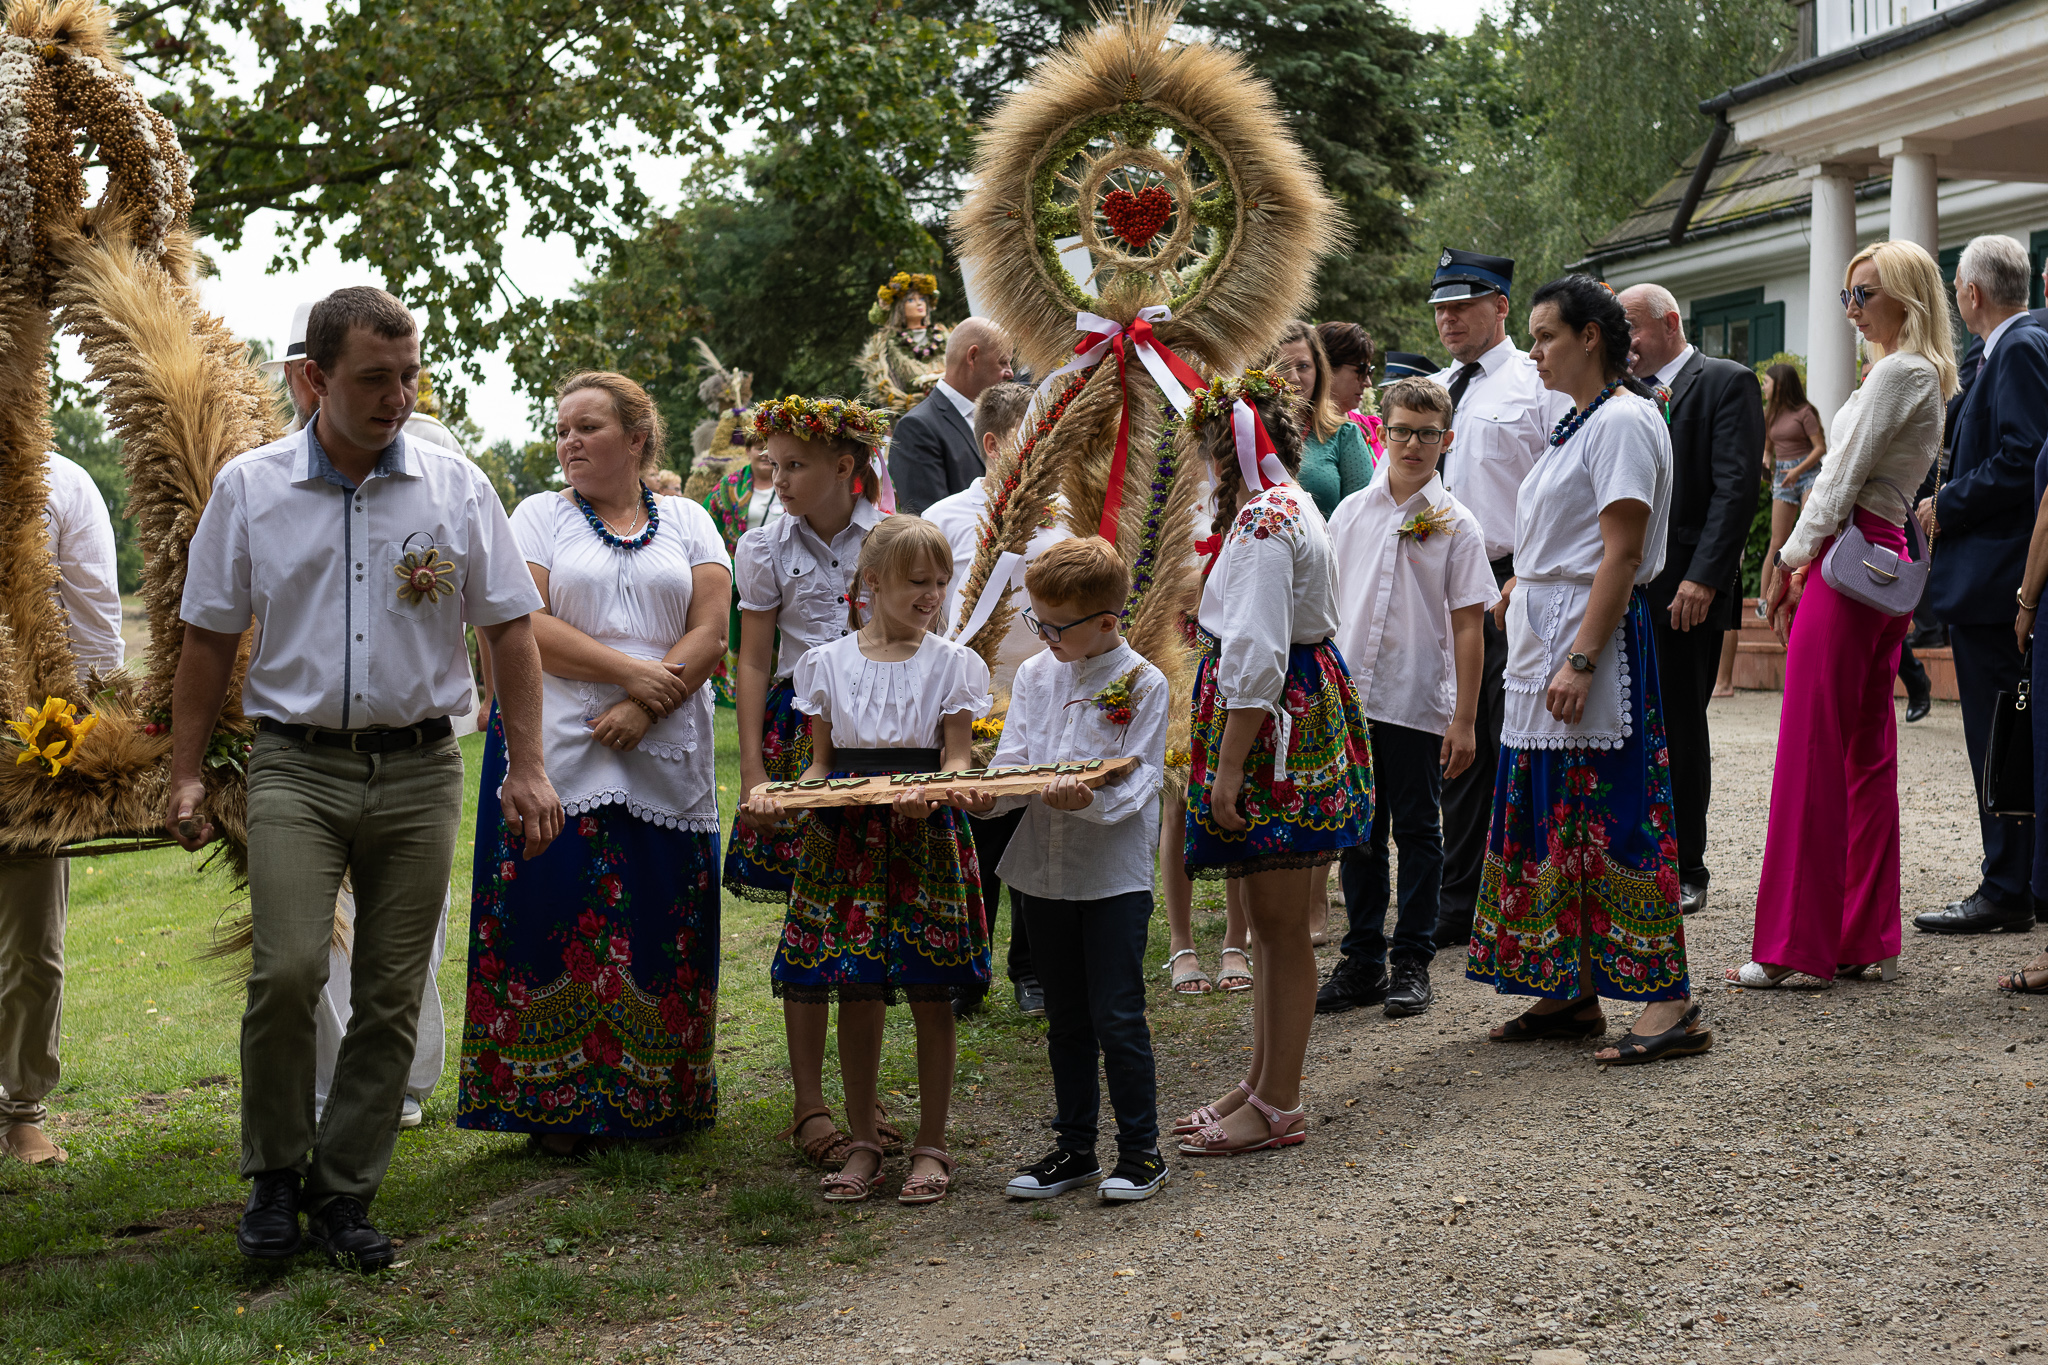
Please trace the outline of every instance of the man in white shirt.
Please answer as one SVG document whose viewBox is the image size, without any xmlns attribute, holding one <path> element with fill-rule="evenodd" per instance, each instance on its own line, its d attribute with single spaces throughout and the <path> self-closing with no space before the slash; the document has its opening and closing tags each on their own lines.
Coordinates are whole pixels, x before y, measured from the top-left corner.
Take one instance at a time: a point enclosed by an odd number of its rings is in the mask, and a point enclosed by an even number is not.
<svg viewBox="0 0 2048 1365">
<path fill-rule="evenodd" d="M 985 473 L 983 458 L 971 432 L 975 401 L 986 388 L 1012 379 L 1011 346 L 1001 329 L 987 319 L 970 316 L 952 330 L 947 341 L 944 375 L 927 398 L 896 421 L 890 437 L 887 464 L 899 511 L 917 514 L 944 497 L 964 490 Z"/>
<path fill-rule="evenodd" d="M 0 859 L 0 1151 L 31 1165 L 62 1164 L 68 1156 L 43 1133 L 44 1099 L 57 1085 L 69 861 L 62 858 Z M 59 577 L 55 593 L 67 617 L 67 633 L 82 683 L 120 667 L 124 655 L 114 533 L 106 504 L 86 470 L 62 455 L 50 453 L 45 465 L 48 548 Z"/>
<path fill-rule="evenodd" d="M 417 325 L 398 301 L 377 288 L 345 288 L 313 307 L 308 323 L 306 375 L 320 401 L 314 420 L 298 433 L 238 457 L 222 467 L 189 548 L 181 616 L 186 628 L 173 697 L 173 751 L 164 827 L 188 849 L 211 840 L 203 759 L 220 714 L 242 635 L 254 618 L 259 637 L 242 685 L 241 710 L 259 726 L 248 763 L 248 872 L 254 947 L 242 1033 L 242 1171 L 255 1185 L 237 1234 L 244 1255 L 277 1260 L 300 1250 L 299 1210 L 309 1213 L 307 1236 L 336 1263 L 370 1271 L 390 1265 L 393 1247 L 366 1216 L 392 1155 L 434 932 L 444 901 L 464 790 L 463 764 L 448 718 L 474 705 L 462 627 L 473 623 L 494 652 L 510 765 L 500 800 L 530 859 L 560 832 L 563 812 L 541 765 L 539 656 L 529 616 L 543 605 L 491 484 L 466 458 L 403 436 L 420 374 Z M 351 1016 L 324 1118 L 314 1120 L 315 1005 L 326 974 L 335 900 L 345 873 L 357 893 Z"/>
<path fill-rule="evenodd" d="M 1455 248 L 1441 254 L 1430 297 L 1439 338 L 1452 356 L 1452 364 L 1432 377 L 1447 389 L 1455 406 L 1456 450 L 1445 456 L 1439 478 L 1479 523 L 1497 586 L 1512 577 L 1518 491 L 1546 445 L 1552 427 L 1572 406 L 1568 396 L 1545 389 L 1532 361 L 1506 337 L 1514 261 Z M 1506 636 L 1489 613 L 1483 623 L 1484 661 L 1476 714 L 1475 762 L 1443 787 L 1444 875 L 1435 944 L 1441 948 L 1467 944 L 1483 866 L 1505 701 Z"/>
</svg>

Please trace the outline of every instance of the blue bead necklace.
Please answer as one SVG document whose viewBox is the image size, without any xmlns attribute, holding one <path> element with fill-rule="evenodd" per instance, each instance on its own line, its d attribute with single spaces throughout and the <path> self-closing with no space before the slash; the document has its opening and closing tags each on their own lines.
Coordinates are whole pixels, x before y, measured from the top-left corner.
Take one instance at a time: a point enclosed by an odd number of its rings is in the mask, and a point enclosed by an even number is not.
<svg viewBox="0 0 2048 1365">
<path fill-rule="evenodd" d="M 1550 447 L 1560 447 L 1572 437 L 1585 423 L 1623 384 L 1621 378 L 1610 382 L 1592 402 L 1582 409 L 1576 409 L 1558 421 L 1548 439 Z"/>
<path fill-rule="evenodd" d="M 648 524 L 637 536 L 629 540 L 614 533 L 580 492 L 574 492 L 574 499 L 590 527 L 607 546 L 617 549 L 636 550 L 645 546 L 654 538 L 659 524 L 659 519 L 655 499 L 650 489 L 643 484 L 641 488 L 641 500 Z"/>
</svg>

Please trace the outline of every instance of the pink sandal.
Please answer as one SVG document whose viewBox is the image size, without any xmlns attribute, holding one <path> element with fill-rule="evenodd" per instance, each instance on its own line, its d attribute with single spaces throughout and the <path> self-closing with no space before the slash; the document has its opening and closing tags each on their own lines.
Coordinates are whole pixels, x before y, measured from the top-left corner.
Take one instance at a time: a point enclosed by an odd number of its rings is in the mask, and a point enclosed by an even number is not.
<svg viewBox="0 0 2048 1365">
<path fill-rule="evenodd" d="M 1224 1117 L 1214 1104 L 1200 1106 L 1171 1128 L 1172 1135 L 1181 1136 L 1198 1132 L 1221 1121 Z M 1252 1094 L 1248 1082 L 1241 1082 L 1236 1087 L 1247 1095 Z"/>
<path fill-rule="evenodd" d="M 918 1205 L 934 1203 L 944 1199 L 949 1191 L 951 1177 L 955 1169 L 955 1161 L 945 1149 L 928 1146 L 912 1146 L 905 1154 L 910 1157 L 925 1156 L 938 1161 L 944 1168 L 943 1173 L 912 1174 L 904 1182 L 897 1197 L 897 1203 L 904 1205 Z"/>
<path fill-rule="evenodd" d="M 1219 1123 L 1205 1127 L 1177 1147 L 1182 1154 L 1202 1156 L 1229 1156 L 1302 1144 L 1307 1136 L 1305 1105 L 1291 1111 L 1280 1111 L 1266 1103 L 1246 1086 L 1245 1090 L 1247 1103 L 1257 1108 L 1266 1118 L 1270 1130 L 1265 1137 L 1242 1143 L 1235 1143 Z"/>
<path fill-rule="evenodd" d="M 825 1175 L 821 1181 L 822 1196 L 828 1202 L 842 1203 L 865 1202 L 880 1184 L 882 1148 L 875 1142 L 850 1137 L 845 1148 L 846 1158 L 849 1162 L 853 1153 L 860 1151 L 870 1151 L 876 1154 L 879 1166 L 873 1175 L 863 1176 L 844 1169 Z"/>
</svg>

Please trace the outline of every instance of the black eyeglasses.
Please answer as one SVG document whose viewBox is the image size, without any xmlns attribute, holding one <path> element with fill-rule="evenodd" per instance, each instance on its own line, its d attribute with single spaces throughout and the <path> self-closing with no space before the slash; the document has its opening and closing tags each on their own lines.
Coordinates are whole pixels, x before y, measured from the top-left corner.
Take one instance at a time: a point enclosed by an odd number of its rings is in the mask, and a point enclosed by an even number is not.
<svg viewBox="0 0 2048 1365">
<path fill-rule="evenodd" d="M 1041 622 L 1029 608 L 1020 613 L 1025 626 L 1033 634 L 1049 642 L 1056 642 L 1065 631 L 1091 623 L 1101 616 L 1107 615 L 1121 619 L 1125 613 L 1121 611 L 1100 611 L 1068 623 L 1057 625 Z"/>
<path fill-rule="evenodd" d="M 1405 444 L 1412 440 L 1431 446 L 1439 444 L 1448 432 L 1445 428 L 1432 427 L 1416 428 L 1405 426 L 1389 426 L 1382 429 L 1387 440 L 1394 443 Z"/>
<path fill-rule="evenodd" d="M 1858 285 L 1842 290 L 1839 295 L 1841 305 L 1846 309 L 1853 303 L 1858 309 L 1867 307 L 1869 300 L 1872 296 L 1883 292 L 1881 286 Z"/>
</svg>

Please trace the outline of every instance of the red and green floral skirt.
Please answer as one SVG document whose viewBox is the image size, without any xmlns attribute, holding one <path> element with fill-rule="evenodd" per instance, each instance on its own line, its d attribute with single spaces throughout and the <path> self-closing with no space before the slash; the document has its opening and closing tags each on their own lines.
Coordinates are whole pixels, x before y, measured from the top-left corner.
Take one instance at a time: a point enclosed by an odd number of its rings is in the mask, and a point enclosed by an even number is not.
<svg viewBox="0 0 2048 1365">
<path fill-rule="evenodd" d="M 1282 704 L 1288 718 L 1284 777 L 1276 779 L 1277 725 L 1268 715 L 1246 759 L 1239 808 L 1248 825 L 1242 832 L 1227 832 L 1214 822 L 1210 805 L 1211 778 L 1217 767 L 1227 713 L 1215 681 L 1216 637 L 1200 632 L 1200 658 L 1194 686 L 1190 776 L 1187 797 L 1185 860 L 1189 877 L 1200 879 L 1236 878 L 1268 870 L 1321 865 L 1335 861 L 1343 849 L 1365 843 L 1373 814 L 1374 786 L 1368 730 L 1347 668 L 1332 642 L 1291 646 Z"/>
<path fill-rule="evenodd" d="M 720 938 L 717 832 L 662 829 L 613 804 L 567 817 L 562 834 L 535 860 L 521 858 L 522 839 L 506 830 L 497 794 L 506 772 L 502 731 L 494 716 L 486 746 L 475 847 L 467 996 L 460 1062 L 456 1124 L 470 1129 L 658 1138 L 708 1128 L 716 1119 L 718 1095 L 714 1053 Z"/>
<path fill-rule="evenodd" d="M 725 889 L 745 899 L 773 903 L 785 903 L 790 893 L 803 843 L 804 816 L 788 824 L 761 831 L 735 819 L 722 871 Z M 769 782 L 800 779 L 811 763 L 810 718 L 795 708 L 792 683 L 786 678 L 773 682 L 765 696 L 762 744 L 763 762 Z"/>
<path fill-rule="evenodd" d="M 816 1004 L 832 1000 L 944 1000 L 952 987 L 989 980 L 989 938 L 977 858 L 968 820 L 956 810 L 945 808 L 918 822 L 899 819 L 887 806 L 817 807 L 803 823 L 803 849 L 771 974 L 775 996 Z"/>
<path fill-rule="evenodd" d="M 1492 818 L 1468 958 L 1467 977 L 1493 985 L 1501 993 L 1569 1000 L 1592 994 L 1644 1002 L 1686 998 L 1690 993 L 1677 874 L 1670 773 L 1657 663 L 1645 598 L 1637 591 L 1626 619 L 1631 676 L 1629 737 L 1614 749 L 1501 749 Z"/>
</svg>

